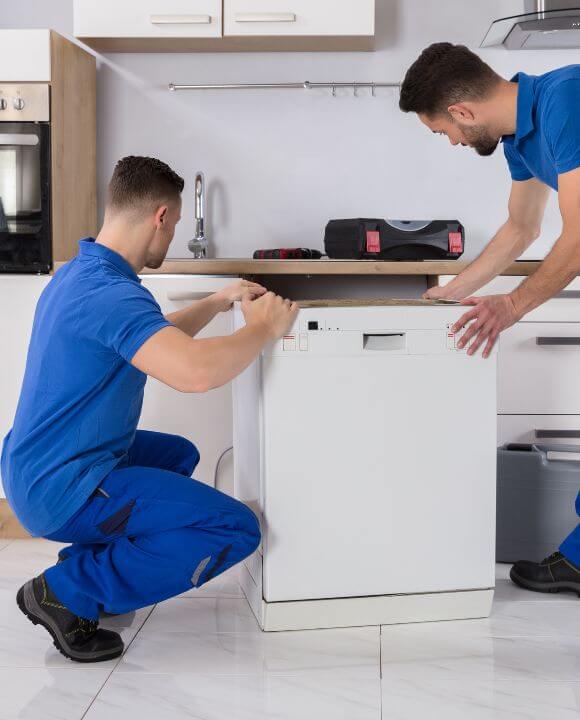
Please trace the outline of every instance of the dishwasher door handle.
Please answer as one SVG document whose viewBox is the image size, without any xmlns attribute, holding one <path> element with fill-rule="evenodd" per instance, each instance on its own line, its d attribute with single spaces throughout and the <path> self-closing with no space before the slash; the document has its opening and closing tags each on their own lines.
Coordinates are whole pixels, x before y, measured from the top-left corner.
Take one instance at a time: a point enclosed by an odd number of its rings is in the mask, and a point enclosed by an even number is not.
<svg viewBox="0 0 580 720">
<path fill-rule="evenodd" d="M 398 351 L 406 349 L 406 337 L 405 333 L 399 332 L 393 333 L 363 333 L 363 349 L 369 351 Z"/>
</svg>

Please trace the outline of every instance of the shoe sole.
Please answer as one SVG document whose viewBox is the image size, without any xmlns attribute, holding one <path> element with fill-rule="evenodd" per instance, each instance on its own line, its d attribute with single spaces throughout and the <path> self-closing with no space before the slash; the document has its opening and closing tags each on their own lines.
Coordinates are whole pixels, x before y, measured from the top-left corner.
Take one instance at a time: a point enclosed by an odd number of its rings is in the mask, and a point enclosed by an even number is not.
<svg viewBox="0 0 580 720">
<path fill-rule="evenodd" d="M 545 583 L 541 583 L 524 579 L 516 572 L 512 569 L 510 572 L 510 578 L 515 584 L 525 589 L 537 592 L 546 593 L 557 593 L 564 591 L 575 592 L 580 598 L 580 583 L 561 582 Z"/>
<path fill-rule="evenodd" d="M 68 659 L 78 662 L 87 663 L 102 662 L 117 658 L 123 654 L 124 646 L 114 651 L 97 651 L 89 653 L 78 653 L 71 649 L 59 628 L 50 617 L 42 609 L 35 598 L 32 581 L 28 581 L 17 593 L 17 605 L 24 615 L 35 625 L 40 625 L 46 629 L 52 637 L 54 645 L 59 652 Z"/>
</svg>

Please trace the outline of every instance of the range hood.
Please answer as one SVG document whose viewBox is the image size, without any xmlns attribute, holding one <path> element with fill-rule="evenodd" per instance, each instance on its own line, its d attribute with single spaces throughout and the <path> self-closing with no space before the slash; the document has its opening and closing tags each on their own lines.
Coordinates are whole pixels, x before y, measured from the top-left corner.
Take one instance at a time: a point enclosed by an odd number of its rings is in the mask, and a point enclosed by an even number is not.
<svg viewBox="0 0 580 720">
<path fill-rule="evenodd" d="M 503 46 L 510 50 L 580 48 L 580 0 L 523 0 L 521 14 L 495 20 L 491 25 L 479 47 Z"/>
</svg>

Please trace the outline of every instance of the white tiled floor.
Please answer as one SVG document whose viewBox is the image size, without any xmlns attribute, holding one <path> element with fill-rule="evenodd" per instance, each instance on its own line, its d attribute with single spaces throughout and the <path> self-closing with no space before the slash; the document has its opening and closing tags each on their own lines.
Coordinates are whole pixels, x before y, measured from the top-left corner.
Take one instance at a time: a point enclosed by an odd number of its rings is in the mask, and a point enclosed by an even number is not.
<svg viewBox="0 0 580 720">
<path fill-rule="evenodd" d="M 425 716 L 433 720 L 580 720 L 580 603 L 575 595 L 541 595 L 517 589 L 508 579 L 508 566 L 498 566 L 496 598 L 492 616 L 486 620 L 287 633 L 261 634 L 231 572 L 201 589 L 131 615 L 109 619 L 103 624 L 122 633 L 128 650 L 120 661 L 89 666 L 71 663 L 55 651 L 45 631 L 28 623 L 16 608 L 14 596 L 20 584 L 52 563 L 60 545 L 38 540 L 0 542 L 0 719 L 52 720 L 170 720 L 327 720 L 417 720 Z"/>
</svg>

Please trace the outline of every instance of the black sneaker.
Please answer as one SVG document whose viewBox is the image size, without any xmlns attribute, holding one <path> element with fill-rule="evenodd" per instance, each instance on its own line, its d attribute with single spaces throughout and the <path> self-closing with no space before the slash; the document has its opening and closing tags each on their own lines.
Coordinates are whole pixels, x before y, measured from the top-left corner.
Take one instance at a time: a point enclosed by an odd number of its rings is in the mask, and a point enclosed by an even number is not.
<svg viewBox="0 0 580 720">
<path fill-rule="evenodd" d="M 87 620 L 75 615 L 62 605 L 49 588 L 43 574 L 22 586 L 17 594 L 17 605 L 33 624 L 40 624 L 52 635 L 55 647 L 66 657 L 78 662 L 97 662 L 109 660 L 120 656 L 124 648 L 123 641 L 118 633 L 98 628 L 98 621 Z"/>
<path fill-rule="evenodd" d="M 552 593 L 560 592 L 561 590 L 575 592 L 580 596 L 580 569 L 574 565 L 559 552 L 555 552 L 540 563 L 535 563 L 528 561 L 519 561 L 514 564 L 510 572 L 511 580 L 520 587 L 537 592 Z"/>
</svg>

